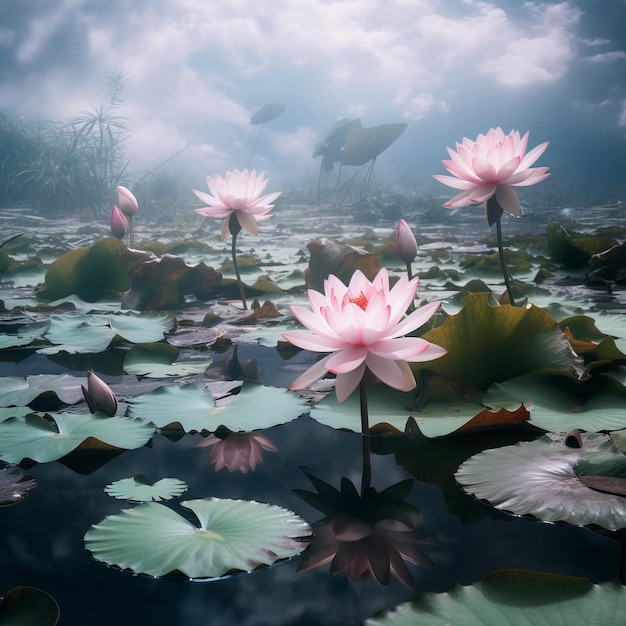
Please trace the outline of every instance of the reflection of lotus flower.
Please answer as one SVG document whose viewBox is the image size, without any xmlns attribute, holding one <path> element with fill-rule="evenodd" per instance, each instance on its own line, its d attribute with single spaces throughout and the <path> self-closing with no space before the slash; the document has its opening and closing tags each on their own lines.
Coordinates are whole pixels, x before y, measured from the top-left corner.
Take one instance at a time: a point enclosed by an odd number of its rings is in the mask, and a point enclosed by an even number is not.
<svg viewBox="0 0 626 626">
<path fill-rule="evenodd" d="M 108 385 L 90 370 L 87 372 L 88 382 L 87 388 L 82 386 L 83 395 L 92 414 L 99 411 L 111 417 L 114 416 L 117 410 L 117 401 L 115 395 Z"/>
<path fill-rule="evenodd" d="M 292 383 L 291 389 L 304 388 L 329 372 L 337 375 L 336 392 L 339 403 L 348 398 L 368 369 L 384 383 L 396 389 L 407 391 L 415 387 L 415 379 L 406 361 L 418 362 L 430 360 L 444 356 L 445 350 L 420 338 L 403 336 L 422 326 L 438 309 L 440 302 L 425 305 L 401 320 L 407 308 L 413 302 L 419 279 L 409 280 L 403 275 L 390 290 L 387 270 L 383 267 L 371 283 L 360 270 L 355 271 L 347 287 L 336 276 L 330 275 L 324 282 L 325 295 L 313 290 L 307 291 L 313 312 L 297 307 L 290 307 L 293 313 L 310 331 L 295 331 L 284 333 L 283 337 L 296 346 L 316 352 L 331 352 Z"/>
<path fill-rule="evenodd" d="M 138 209 L 138 203 L 134 195 L 130 190 L 123 186 L 118 186 L 116 190 L 118 194 L 118 204 L 121 211 L 127 216 L 131 216 L 137 213 Z"/>
<path fill-rule="evenodd" d="M 124 238 L 128 231 L 128 222 L 124 214 L 117 206 L 113 206 L 111 217 L 111 231 L 114 236 L 120 240 Z"/>
<path fill-rule="evenodd" d="M 457 151 L 447 148 L 451 159 L 442 161 L 443 165 L 454 176 L 434 175 L 435 179 L 444 184 L 463 191 L 445 204 L 445 208 L 458 208 L 485 201 L 494 195 L 502 210 L 517 216 L 522 215 L 519 199 L 512 187 L 533 185 L 544 180 L 549 176 L 547 167 L 532 168 L 530 167 L 543 153 L 550 142 L 542 143 L 526 154 L 529 132 L 520 138 L 519 131 L 512 131 L 506 136 L 499 127 L 490 129 L 486 135 L 480 134 L 475 142 L 466 138 L 456 145 Z"/>
<path fill-rule="evenodd" d="M 418 249 L 415 237 L 411 229 L 405 220 L 400 219 L 398 223 L 396 235 L 396 244 L 398 255 L 402 261 L 409 264 L 416 258 Z"/>
<path fill-rule="evenodd" d="M 307 571 L 331 562 L 330 572 L 333 576 L 343 571 L 351 581 L 361 578 L 370 578 L 379 584 L 388 584 L 391 574 L 410 588 L 414 587 L 413 579 L 405 561 L 427 568 L 434 568 L 434 563 L 417 545 L 438 545 L 437 541 L 421 529 L 419 511 L 416 507 L 404 500 L 414 482 L 409 479 L 396 484 L 380 492 L 370 487 L 360 496 L 351 481 L 344 477 L 341 482 L 341 492 L 315 477 L 308 475 L 319 493 L 295 490 L 304 500 L 325 513 L 326 517 L 314 524 L 314 538 L 298 567 L 298 571 Z"/>
<path fill-rule="evenodd" d="M 276 451 L 276 448 L 270 440 L 264 436 L 257 433 L 244 433 L 227 432 L 224 434 L 220 433 L 220 436 L 210 435 L 198 443 L 195 447 L 213 447 L 207 463 L 215 465 L 215 470 L 219 471 L 225 467 L 231 472 L 238 471 L 246 473 L 250 470 L 254 471 L 257 465 L 263 463 L 263 451 Z"/>
<path fill-rule="evenodd" d="M 197 190 L 193 190 L 196 196 L 209 206 L 195 210 L 200 215 L 217 218 L 224 218 L 222 229 L 222 239 L 226 238 L 230 233 L 234 234 L 242 228 L 253 235 L 258 233 L 257 221 L 270 218 L 269 213 L 273 207 L 272 202 L 282 194 L 277 192 L 261 196 L 269 181 L 263 172 L 257 177 L 255 169 L 250 172 L 246 169 L 242 172 L 238 170 L 228 171 L 224 179 L 219 176 L 207 176 L 206 180 L 212 195 Z"/>
</svg>

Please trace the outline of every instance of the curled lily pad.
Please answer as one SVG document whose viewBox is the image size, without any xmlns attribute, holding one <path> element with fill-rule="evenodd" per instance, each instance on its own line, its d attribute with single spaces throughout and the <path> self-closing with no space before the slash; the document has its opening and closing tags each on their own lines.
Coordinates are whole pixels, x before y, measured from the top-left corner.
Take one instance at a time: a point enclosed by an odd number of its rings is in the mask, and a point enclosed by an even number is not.
<svg viewBox="0 0 626 626">
<path fill-rule="evenodd" d="M 597 491 L 584 485 L 574 469 L 583 461 L 599 461 L 623 468 L 626 463 L 626 456 L 612 451 L 611 440 L 607 435 L 596 433 L 582 433 L 582 448 L 572 448 L 565 445 L 566 434 L 549 433 L 536 440 L 484 451 L 472 457 L 460 466 L 455 476 L 466 492 L 488 502 L 498 509 L 517 515 L 530 515 L 547 522 L 563 521 L 576 525 L 596 525 L 613 531 L 626 527 L 626 498 Z"/>
<path fill-rule="evenodd" d="M 59 605 L 54 598 L 47 593 L 37 588 L 22 586 L 10 588 L 0 600 L 0 623 L 4 626 L 55 626 L 58 622 L 60 615 Z"/>
<path fill-rule="evenodd" d="M 0 506 L 15 504 L 21 501 L 30 494 L 37 484 L 34 478 L 25 474 L 18 466 L 12 465 L 4 467 L 0 467 Z"/>
<path fill-rule="evenodd" d="M 172 498 L 177 497 L 184 493 L 188 488 L 187 484 L 181 480 L 173 478 L 164 478 L 152 483 L 143 475 L 137 475 L 136 477 L 121 479 L 110 484 L 105 487 L 105 492 L 116 499 L 127 500 L 131 502 L 144 502 L 168 500 Z"/>
<path fill-rule="evenodd" d="M 193 384 L 161 387 L 148 394 L 129 400 L 129 416 L 152 422 L 162 429 L 179 423 L 185 431 L 202 431 L 215 432 L 221 425 L 232 431 L 249 431 L 266 428 L 295 419 L 306 410 L 306 403 L 294 393 L 273 387 L 267 387 L 251 382 L 245 382 L 239 393 L 228 398 L 227 402 L 216 405 L 210 390 Z"/>
<path fill-rule="evenodd" d="M 8 377 L 0 378 L 0 406 L 7 407 L 13 406 L 18 407 L 25 407 L 41 396 L 54 394 L 64 404 L 74 404 L 83 399 L 81 387 L 81 379 L 66 374 L 58 375 L 47 375 L 43 374 L 26 377 Z"/>
<path fill-rule="evenodd" d="M 232 573 L 251 571 L 297 555 L 307 546 L 304 541 L 312 534 L 309 525 L 299 516 L 281 507 L 250 501 L 206 498 L 181 502 L 182 506 L 194 513 L 201 525 L 196 526 L 167 506 L 156 503 L 144 503 L 106 518 L 89 529 L 85 536 L 85 546 L 97 560 L 137 573 L 158 577 L 176 573 L 192 579 L 216 579 Z"/>
<path fill-rule="evenodd" d="M 583 578 L 523 570 L 501 570 L 488 575 L 479 583 L 464 587 L 457 585 L 445 593 L 426 593 L 414 601 L 400 605 L 366 620 L 363 626 L 413 626 L 417 624 L 427 626 L 505 624 L 600 624 L 604 626 L 619 626 L 622 622 L 626 604 L 626 596 L 621 585 L 614 583 L 598 585 Z"/>
<path fill-rule="evenodd" d="M 106 416 L 100 412 L 90 415 L 82 415 L 66 413 L 52 413 L 49 420 L 35 413 L 23 418 L 11 418 L 0 423 L 0 459 L 8 463 L 19 463 L 24 459 L 30 459 L 37 462 L 50 462 L 61 458 L 80 447 L 135 449 L 145 445 L 154 433 L 154 424 L 132 419 Z"/>
</svg>

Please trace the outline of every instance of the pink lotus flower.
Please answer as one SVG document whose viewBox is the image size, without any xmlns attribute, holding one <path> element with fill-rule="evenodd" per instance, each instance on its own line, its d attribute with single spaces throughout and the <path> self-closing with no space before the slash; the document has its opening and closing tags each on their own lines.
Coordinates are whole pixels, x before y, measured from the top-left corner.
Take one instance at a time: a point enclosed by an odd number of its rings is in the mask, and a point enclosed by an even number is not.
<svg viewBox="0 0 626 626">
<path fill-rule="evenodd" d="M 406 263 L 411 263 L 417 255 L 418 247 L 415 237 L 410 227 L 404 219 L 400 219 L 398 223 L 396 235 L 396 246 L 399 258 Z"/>
<path fill-rule="evenodd" d="M 263 451 L 276 451 L 276 448 L 270 440 L 264 436 L 257 433 L 235 432 L 227 432 L 225 436 L 210 435 L 198 443 L 195 447 L 212 447 L 208 462 L 215 466 L 215 470 L 219 471 L 225 467 L 231 472 L 238 471 L 246 473 L 250 470 L 254 471 L 257 465 L 263 463 Z"/>
<path fill-rule="evenodd" d="M 242 228 L 252 234 L 258 234 L 257 222 L 271 217 L 269 214 L 274 205 L 270 204 L 283 193 L 277 192 L 261 196 L 269 181 L 263 172 L 257 177 L 255 169 L 250 172 L 246 169 L 242 172 L 238 170 L 228 171 L 224 179 L 219 176 L 212 177 L 207 175 L 206 179 L 211 195 L 201 191 L 193 190 L 194 194 L 209 207 L 194 209 L 198 214 L 209 217 L 224 218 L 221 233 L 222 239 Z"/>
<path fill-rule="evenodd" d="M 547 167 L 530 168 L 548 147 L 549 142 L 544 142 L 526 154 L 529 132 L 520 138 L 520 133 L 513 130 L 506 136 L 500 127 L 490 129 L 486 135 L 480 134 L 475 142 L 464 137 L 461 144 L 456 143 L 456 152 L 448 148 L 451 159 L 442 161 L 443 165 L 454 176 L 434 175 L 435 179 L 444 184 L 463 191 L 445 204 L 445 208 L 457 208 L 483 202 L 494 196 L 503 210 L 518 217 L 522 214 L 519 198 L 512 187 L 533 185 L 544 180 L 550 175 Z"/>
<path fill-rule="evenodd" d="M 325 294 L 309 289 L 308 296 L 313 311 L 291 306 L 292 313 L 310 331 L 298 330 L 282 334 L 284 339 L 301 348 L 317 352 L 331 352 L 292 383 L 289 389 L 300 389 L 308 386 L 329 372 L 337 374 L 336 393 L 339 402 L 345 401 L 359 384 L 367 370 L 390 387 L 404 391 L 414 388 L 416 383 L 412 372 L 406 361 L 418 362 L 433 360 L 446 354 L 446 350 L 420 338 L 403 336 L 422 326 L 439 308 L 439 301 L 423 306 L 402 319 L 407 307 L 413 302 L 418 284 L 418 278 L 410 280 L 403 275 L 390 290 L 387 270 L 383 267 L 371 283 L 359 269 L 355 271 L 347 287 L 336 276 L 330 275 L 324 282 Z"/>
<path fill-rule="evenodd" d="M 113 206 L 111 217 L 110 225 L 112 234 L 118 239 L 122 239 L 126 236 L 129 227 L 127 219 L 123 212 L 116 206 Z"/>
<path fill-rule="evenodd" d="M 123 186 L 118 186 L 116 189 L 118 196 L 118 204 L 121 211 L 127 216 L 132 216 L 138 212 L 138 203 L 134 195 L 130 190 Z"/>
<path fill-rule="evenodd" d="M 118 405 L 116 397 L 110 387 L 91 370 L 87 371 L 87 378 L 88 382 L 87 387 L 81 385 L 83 395 L 92 414 L 99 411 L 111 417 L 116 414 Z"/>
</svg>

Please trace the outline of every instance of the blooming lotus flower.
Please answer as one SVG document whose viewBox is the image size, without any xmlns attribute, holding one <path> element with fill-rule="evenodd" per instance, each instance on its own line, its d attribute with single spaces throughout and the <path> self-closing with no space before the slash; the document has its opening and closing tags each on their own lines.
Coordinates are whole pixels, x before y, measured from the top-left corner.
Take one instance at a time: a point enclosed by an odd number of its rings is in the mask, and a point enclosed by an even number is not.
<svg viewBox="0 0 626 626">
<path fill-rule="evenodd" d="M 414 388 L 416 384 L 413 374 L 406 361 L 417 362 L 433 360 L 446 354 L 446 350 L 420 338 L 403 336 L 422 326 L 439 308 L 440 302 L 431 303 L 416 310 L 402 320 L 403 315 L 414 299 L 418 284 L 418 277 L 410 280 L 403 275 L 390 290 L 387 270 L 383 267 L 371 283 L 360 270 L 356 270 L 347 286 L 332 274 L 324 282 L 324 294 L 309 289 L 308 296 L 312 311 L 298 307 L 290 307 L 296 318 L 309 329 L 283 333 L 284 339 L 301 348 L 317 352 L 332 352 L 305 372 L 291 384 L 290 389 L 300 389 L 308 386 L 329 372 L 337 374 L 336 393 L 339 402 L 345 401 L 359 384 L 367 370 L 390 387 L 404 391 Z"/>
<path fill-rule="evenodd" d="M 128 231 L 128 222 L 126 217 L 122 211 L 116 206 L 113 206 L 110 223 L 111 229 L 112 234 L 118 239 L 123 239 L 126 235 Z"/>
<path fill-rule="evenodd" d="M 405 220 L 400 219 L 398 223 L 396 235 L 396 246 L 398 254 L 401 260 L 408 264 L 412 262 L 417 255 L 418 248 L 415 237 L 411 229 Z"/>
<path fill-rule="evenodd" d="M 258 177 L 255 170 L 249 172 L 246 168 L 243 172 L 236 170 L 227 172 L 225 178 L 207 176 L 206 179 L 211 195 L 201 191 L 193 190 L 194 194 L 209 206 L 194 210 L 200 215 L 217 218 L 224 218 L 221 232 L 222 240 L 230 234 L 236 234 L 241 228 L 254 235 L 258 233 L 257 222 L 271 217 L 270 212 L 274 205 L 270 204 L 283 193 L 277 192 L 261 196 L 269 181 L 263 172 Z"/>
<path fill-rule="evenodd" d="M 132 216 L 138 212 L 138 203 L 134 195 L 130 190 L 123 186 L 118 186 L 116 189 L 118 196 L 118 204 L 121 211 L 127 216 Z"/>
<path fill-rule="evenodd" d="M 198 443 L 195 447 L 212 447 L 208 462 L 215 466 L 215 470 L 219 471 L 225 467 L 231 472 L 238 471 L 246 473 L 250 470 L 254 471 L 257 465 L 263 463 L 263 451 L 276 451 L 276 448 L 270 440 L 264 436 L 257 433 L 245 433 L 227 432 L 225 436 L 210 435 Z"/>
<path fill-rule="evenodd" d="M 98 411 L 102 412 L 111 417 L 114 416 L 117 410 L 117 401 L 115 395 L 108 385 L 97 376 L 93 371 L 89 370 L 87 373 L 88 383 L 87 388 L 81 385 L 83 395 L 91 412 L 94 413 Z"/>
<path fill-rule="evenodd" d="M 550 175 L 547 167 L 530 168 L 548 147 L 549 142 L 542 143 L 526 154 L 529 132 L 522 137 L 518 131 L 512 131 L 506 136 L 500 127 L 490 129 L 486 135 L 480 134 L 475 141 L 463 137 L 462 143 L 456 143 L 456 152 L 448 148 L 451 159 L 442 161 L 444 167 L 454 176 L 434 175 L 435 179 L 444 184 L 463 191 L 445 204 L 445 208 L 457 208 L 483 202 L 494 196 L 502 210 L 519 217 L 522 213 L 518 196 L 513 187 L 533 185 L 544 180 Z"/>
</svg>

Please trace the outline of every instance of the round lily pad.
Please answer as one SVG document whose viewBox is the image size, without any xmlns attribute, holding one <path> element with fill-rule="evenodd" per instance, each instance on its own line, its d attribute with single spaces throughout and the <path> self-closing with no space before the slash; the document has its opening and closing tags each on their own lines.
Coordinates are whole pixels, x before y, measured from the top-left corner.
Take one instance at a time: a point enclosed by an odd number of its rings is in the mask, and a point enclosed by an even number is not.
<svg viewBox="0 0 626 626">
<path fill-rule="evenodd" d="M 187 484 L 183 481 L 175 478 L 164 478 L 152 483 L 143 475 L 138 475 L 134 477 L 121 479 L 110 484 L 105 487 L 105 492 L 116 499 L 127 500 L 131 502 L 144 502 L 168 500 L 172 498 L 177 497 L 184 493 L 188 488 Z"/>
<path fill-rule="evenodd" d="M 306 540 L 311 534 L 310 526 L 296 514 L 281 507 L 251 501 L 209 498 L 181 502 L 182 506 L 192 511 L 200 523 L 199 528 L 167 506 L 157 503 L 144 503 L 106 518 L 89 529 L 85 536 L 85 546 L 97 560 L 131 571 L 157 577 L 175 573 L 193 579 L 213 580 L 234 573 L 251 571 L 297 555 L 306 548 Z"/>
<path fill-rule="evenodd" d="M 517 515 L 530 515 L 547 522 L 563 521 L 576 525 L 597 525 L 610 530 L 616 530 L 626 527 L 626 498 L 592 489 L 584 484 L 574 469 L 585 462 L 594 467 L 613 467 L 626 465 L 626 456 L 613 451 L 610 436 L 598 433 L 585 433 L 581 435 L 582 447 L 574 448 L 565 446 L 566 435 L 561 433 L 548 433 L 536 440 L 484 451 L 470 458 L 459 467 L 455 476 L 465 491 L 480 499 L 486 500 L 496 508 Z"/>
</svg>

